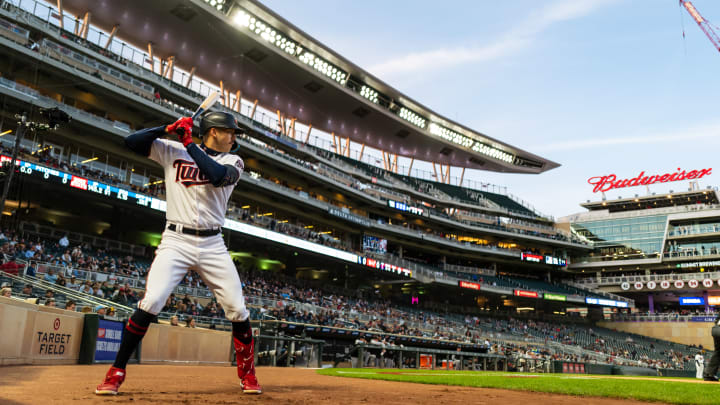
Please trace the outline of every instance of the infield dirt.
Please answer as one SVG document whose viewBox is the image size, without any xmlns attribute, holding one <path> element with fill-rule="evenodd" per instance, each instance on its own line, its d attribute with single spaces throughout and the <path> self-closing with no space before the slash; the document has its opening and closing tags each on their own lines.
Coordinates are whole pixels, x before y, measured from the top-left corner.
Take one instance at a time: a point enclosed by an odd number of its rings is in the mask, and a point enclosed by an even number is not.
<svg viewBox="0 0 720 405">
<path fill-rule="evenodd" d="M 265 392 L 259 396 L 242 395 L 234 367 L 221 366 L 151 365 L 129 365 L 127 371 L 128 377 L 121 389 L 121 394 L 115 397 L 99 397 L 94 394 L 94 388 L 103 378 L 108 366 L 104 365 L 74 366 L 22 366 L 0 367 L 0 405 L 113 403 L 148 404 L 178 403 L 183 404 L 225 404 L 248 403 L 279 404 L 408 404 L 419 405 L 456 404 L 460 405 L 481 404 L 531 404 L 584 405 L 639 404 L 644 402 L 598 398 L 582 398 L 560 395 L 492 389 L 458 387 L 366 380 L 318 375 L 314 370 L 261 367 L 257 369 L 258 378 Z"/>
</svg>

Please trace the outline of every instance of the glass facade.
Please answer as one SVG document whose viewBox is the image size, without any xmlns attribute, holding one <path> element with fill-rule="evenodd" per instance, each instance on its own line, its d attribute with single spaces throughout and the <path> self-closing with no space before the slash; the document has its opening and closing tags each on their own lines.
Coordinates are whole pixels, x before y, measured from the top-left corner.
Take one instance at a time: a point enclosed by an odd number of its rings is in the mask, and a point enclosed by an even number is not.
<svg viewBox="0 0 720 405">
<path fill-rule="evenodd" d="M 667 224 L 667 215 L 649 215 L 649 216 L 625 218 L 617 218 L 587 221 L 580 221 L 570 224 L 574 231 L 590 240 L 595 241 L 595 249 L 588 257 L 579 259 L 582 261 L 617 260 L 627 260 L 659 257 L 662 247 L 662 243 Z"/>
<path fill-rule="evenodd" d="M 671 224 L 668 233 L 668 237 L 710 234 L 720 232 L 720 224 L 716 221 L 712 221 L 708 222 L 702 222 L 679 224 Z"/>
</svg>

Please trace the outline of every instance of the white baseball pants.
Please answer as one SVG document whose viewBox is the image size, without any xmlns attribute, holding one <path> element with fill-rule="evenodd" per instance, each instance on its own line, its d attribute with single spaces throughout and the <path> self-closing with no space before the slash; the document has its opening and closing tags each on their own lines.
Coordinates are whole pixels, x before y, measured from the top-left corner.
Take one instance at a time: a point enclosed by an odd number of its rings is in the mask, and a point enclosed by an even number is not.
<svg viewBox="0 0 720 405">
<path fill-rule="evenodd" d="M 206 237 L 184 234 L 166 229 L 163 233 L 161 242 L 158 248 L 147 278 L 145 297 L 139 302 L 138 307 L 143 310 L 152 314 L 158 314 L 164 306 L 169 296 L 190 269 L 194 270 L 198 273 L 205 284 L 209 287 L 224 310 L 227 318 L 232 321 L 244 321 L 250 316 L 245 304 L 241 282 L 235 266 L 225 246 L 222 234 Z"/>
</svg>

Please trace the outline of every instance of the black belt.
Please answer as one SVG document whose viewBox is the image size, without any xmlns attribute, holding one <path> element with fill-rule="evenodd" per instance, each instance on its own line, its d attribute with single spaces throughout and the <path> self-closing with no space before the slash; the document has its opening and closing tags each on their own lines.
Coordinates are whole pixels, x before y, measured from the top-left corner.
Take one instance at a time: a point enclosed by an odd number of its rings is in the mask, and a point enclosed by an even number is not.
<svg viewBox="0 0 720 405">
<path fill-rule="evenodd" d="M 221 233 L 221 229 L 197 229 L 182 227 L 181 232 L 185 234 L 193 235 L 198 236 L 213 236 Z M 166 228 L 172 231 L 176 231 L 178 227 L 174 224 L 168 224 L 170 225 Z"/>
</svg>

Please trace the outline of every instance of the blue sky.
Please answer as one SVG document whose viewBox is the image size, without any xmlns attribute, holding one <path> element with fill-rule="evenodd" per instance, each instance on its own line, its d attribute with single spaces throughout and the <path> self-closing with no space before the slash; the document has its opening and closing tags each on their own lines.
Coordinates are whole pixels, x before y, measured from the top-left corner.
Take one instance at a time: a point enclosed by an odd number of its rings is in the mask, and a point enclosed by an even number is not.
<svg viewBox="0 0 720 405">
<path fill-rule="evenodd" d="M 715 168 L 720 144 L 720 79 L 720 54 L 676 0 L 657 0 L 453 1 L 413 1 L 261 0 L 264 4 L 312 36 L 407 95 L 443 115 L 490 136 L 562 164 L 560 168 L 538 175 L 499 174 L 474 170 L 470 175 L 474 179 L 508 186 L 511 193 L 533 204 L 541 212 L 558 217 L 582 211 L 579 202 L 601 199 L 587 182 L 590 177 L 613 173 L 620 178 L 636 177 L 641 170 L 650 173 L 672 173 L 678 167 L 685 169 Z M 710 21 L 720 25 L 720 0 L 693 0 L 693 4 Z M 650 192 L 686 191 L 688 182 L 651 185 Z M 607 192 L 608 199 L 646 194 L 646 187 Z M 720 166 L 715 174 L 701 180 L 700 187 L 720 184 Z"/>
</svg>

